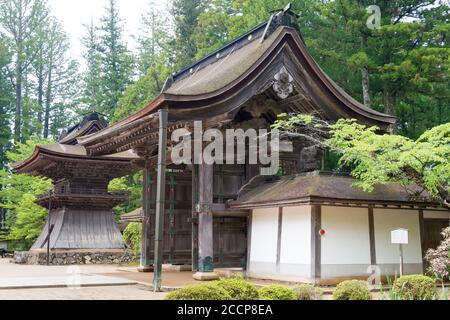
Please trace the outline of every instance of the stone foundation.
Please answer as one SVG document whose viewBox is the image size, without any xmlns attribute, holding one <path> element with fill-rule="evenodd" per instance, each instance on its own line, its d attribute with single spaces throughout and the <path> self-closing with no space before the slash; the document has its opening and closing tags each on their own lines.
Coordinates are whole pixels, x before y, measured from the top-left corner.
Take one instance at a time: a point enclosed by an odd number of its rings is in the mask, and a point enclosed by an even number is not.
<svg viewBox="0 0 450 320">
<path fill-rule="evenodd" d="M 130 251 L 118 249 L 119 250 L 94 250 L 96 251 L 88 250 L 52 250 L 50 254 L 50 265 L 67 265 L 100 264 L 125 264 L 130 263 L 138 259 L 138 256 L 134 253 Z M 32 251 L 20 252 L 15 252 L 12 262 L 18 264 L 42 265 L 46 265 L 47 261 L 47 253 L 43 250 L 30 250 Z"/>
</svg>

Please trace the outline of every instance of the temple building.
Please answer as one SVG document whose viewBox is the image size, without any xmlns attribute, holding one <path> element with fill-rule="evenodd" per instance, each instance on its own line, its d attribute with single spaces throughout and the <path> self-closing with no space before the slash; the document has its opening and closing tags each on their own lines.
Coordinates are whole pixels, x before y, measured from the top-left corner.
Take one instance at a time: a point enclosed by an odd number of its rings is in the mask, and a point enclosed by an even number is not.
<svg viewBox="0 0 450 320">
<path fill-rule="evenodd" d="M 215 279 L 214 268 L 239 267 L 252 277 L 316 282 L 334 278 L 366 276 L 370 265 L 378 265 L 382 273 L 395 273 L 398 268 L 398 248 L 390 243 L 390 229 L 405 228 L 409 229 L 410 243 L 405 248 L 405 273 L 423 272 L 423 252 L 434 245 L 440 228 L 449 224 L 450 213 L 435 203 L 413 200 L 398 186 L 380 186 L 372 193 L 366 193 L 354 187 L 351 178 L 320 173 L 323 153 L 307 141 L 300 139 L 293 141 L 293 152 L 280 153 L 283 177 L 259 177 L 259 167 L 252 164 L 202 164 L 171 165 L 171 159 L 166 160 L 166 153 L 173 145 L 166 136 L 181 127 L 192 131 L 193 121 L 202 121 L 203 129 L 214 128 L 223 132 L 227 129 L 269 129 L 280 113 L 295 113 L 312 114 L 331 122 L 344 118 L 353 118 L 365 125 L 378 127 L 381 132 L 391 133 L 397 119 L 366 107 L 351 97 L 325 74 L 309 54 L 296 23 L 296 18 L 289 7 L 273 13 L 270 19 L 223 47 L 181 70 L 168 79 L 161 94 L 139 112 L 104 130 L 78 139 L 90 156 L 102 156 L 132 149 L 140 158 L 145 174 L 144 207 L 123 219 L 143 221 L 141 270 L 149 271 L 163 263 L 192 265 L 197 280 Z"/>
<path fill-rule="evenodd" d="M 392 133 L 396 121 L 395 117 L 378 112 L 363 105 L 350 96 L 324 73 L 308 52 L 296 22 L 296 17 L 289 7 L 273 12 L 271 18 L 228 44 L 171 76 L 167 81 L 160 95 L 141 110 L 116 124 L 94 133 L 77 137 L 78 148 L 82 149 L 84 174 L 95 172 L 99 179 L 110 173 L 95 169 L 95 161 L 119 158 L 132 151 L 140 159 L 132 161 L 144 171 L 143 208 L 123 218 L 124 221 L 142 221 L 141 271 L 154 271 L 156 288 L 160 283 L 161 263 L 188 266 L 195 272 L 194 279 L 207 280 L 218 278 L 214 270 L 218 268 L 239 268 L 251 277 L 312 282 L 349 277 L 367 276 L 368 266 L 378 265 L 382 273 L 395 273 L 398 268 L 398 247 L 390 243 L 390 229 L 405 228 L 409 230 L 409 244 L 405 246 L 405 273 L 423 272 L 423 254 L 426 249 L 435 245 L 441 227 L 448 225 L 450 213 L 431 201 L 412 199 L 397 185 L 378 186 L 372 194 L 353 187 L 354 179 L 322 172 L 324 153 L 306 139 L 292 139 L 292 150 L 280 152 L 280 170 L 273 176 L 260 175 L 260 166 L 249 161 L 249 151 L 243 162 L 210 164 L 204 161 L 196 162 L 174 163 L 170 156 L 175 144 L 170 135 L 180 128 L 192 133 L 195 123 L 201 122 L 203 129 L 215 129 L 222 133 L 229 129 L 269 129 L 280 113 L 314 114 L 318 118 L 331 122 L 344 118 L 356 119 L 359 123 L 379 128 L 380 133 Z M 200 156 L 193 147 L 192 158 Z M 32 168 L 32 159 L 25 166 Z M 120 170 L 113 170 L 117 177 Z"/>
<path fill-rule="evenodd" d="M 50 210 L 49 217 L 43 230 L 29 252 L 18 258 L 22 263 L 42 263 L 45 259 L 45 253 L 49 238 L 53 264 L 78 263 L 83 263 L 91 261 L 100 263 L 111 262 L 115 260 L 128 259 L 125 255 L 125 245 L 114 218 L 112 208 L 126 201 L 129 197 L 125 192 L 108 192 L 108 184 L 112 179 L 126 175 L 135 170 L 131 162 L 137 157 L 130 151 L 104 156 L 87 156 L 85 148 L 77 143 L 77 138 L 100 131 L 107 126 L 107 122 L 95 112 L 84 117 L 81 122 L 62 134 L 57 144 L 38 146 L 30 157 L 19 163 L 15 163 L 13 167 L 16 172 L 45 177 L 52 179 L 54 186 L 50 192 L 36 200 L 39 205 Z M 115 257 L 109 261 L 106 256 Z"/>
</svg>

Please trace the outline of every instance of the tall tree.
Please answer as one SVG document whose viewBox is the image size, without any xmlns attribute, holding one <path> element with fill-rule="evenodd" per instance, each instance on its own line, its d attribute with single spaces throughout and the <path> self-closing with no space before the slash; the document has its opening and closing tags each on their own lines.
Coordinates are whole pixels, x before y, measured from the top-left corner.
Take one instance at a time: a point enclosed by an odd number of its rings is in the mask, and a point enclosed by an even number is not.
<svg viewBox="0 0 450 320">
<path fill-rule="evenodd" d="M 168 76 L 174 71 L 174 66 L 172 62 L 174 53 L 172 45 L 173 37 L 170 28 L 170 16 L 158 8 L 153 1 L 150 2 L 148 11 L 142 15 L 141 22 L 140 32 L 137 38 L 138 47 L 137 58 L 137 66 L 139 78 L 136 82 L 129 86 L 119 101 L 112 120 L 114 122 L 118 121 L 138 110 L 142 108 L 160 93 Z"/>
<path fill-rule="evenodd" d="M 147 71 L 155 62 L 155 57 L 161 54 L 168 56 L 171 54 L 171 50 L 170 43 L 173 39 L 170 20 L 170 16 L 163 10 L 158 7 L 155 1 L 151 0 L 148 4 L 148 9 L 141 17 L 141 22 L 138 35 L 136 38 L 138 46 L 137 49 L 137 67 L 139 75 L 144 75 Z"/>
<path fill-rule="evenodd" d="M 86 66 L 86 70 L 83 75 L 83 89 L 81 101 L 83 103 L 82 112 L 87 112 L 95 110 L 100 111 L 102 105 L 101 84 L 102 79 L 101 72 L 101 57 L 99 41 L 98 37 L 96 33 L 96 29 L 93 19 L 89 25 L 85 25 L 86 35 L 81 39 L 85 49 L 83 56 Z"/>
<path fill-rule="evenodd" d="M 38 36 L 36 31 L 40 25 L 44 23 L 48 16 L 45 0 L 2 0 L 0 3 L 0 20 L 2 37 L 7 39 L 13 55 L 12 67 L 9 75 L 15 89 L 15 104 L 14 127 L 14 140 L 18 142 L 21 138 L 23 103 L 23 87 L 26 74 L 31 63 L 36 57 L 39 52 L 34 45 Z"/>
<path fill-rule="evenodd" d="M 102 112 L 110 117 L 113 113 L 121 96 L 131 81 L 133 70 L 133 60 L 123 39 L 123 27 L 119 15 L 115 0 L 109 0 L 109 4 L 105 10 L 105 14 L 101 19 L 99 29 L 101 33 L 99 37 L 99 43 L 102 56 L 102 82 L 101 87 L 103 99 L 100 112 Z"/>
<path fill-rule="evenodd" d="M 172 3 L 171 12 L 174 23 L 175 39 L 173 44 L 174 50 L 176 53 L 176 66 L 180 68 L 187 65 L 193 61 L 197 54 L 197 47 L 193 39 L 193 35 L 195 34 L 198 24 L 198 20 L 199 16 L 202 11 L 202 0 L 173 0 Z"/>
<path fill-rule="evenodd" d="M 10 127 L 11 108 L 13 100 L 12 87 L 7 77 L 7 67 L 10 61 L 11 57 L 9 53 L 3 40 L 0 40 L 0 170 L 4 169 L 6 165 L 6 153 L 10 147 L 11 132 Z"/>
</svg>

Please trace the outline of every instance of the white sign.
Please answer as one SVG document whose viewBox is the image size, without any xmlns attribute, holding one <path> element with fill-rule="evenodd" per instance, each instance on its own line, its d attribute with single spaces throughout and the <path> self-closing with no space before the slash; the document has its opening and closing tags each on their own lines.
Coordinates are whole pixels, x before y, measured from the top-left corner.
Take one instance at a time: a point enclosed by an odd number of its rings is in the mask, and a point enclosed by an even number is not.
<svg viewBox="0 0 450 320">
<path fill-rule="evenodd" d="M 408 231 L 409 230 L 400 228 L 401 229 L 398 229 L 391 231 L 391 243 L 394 244 L 408 244 Z"/>
</svg>

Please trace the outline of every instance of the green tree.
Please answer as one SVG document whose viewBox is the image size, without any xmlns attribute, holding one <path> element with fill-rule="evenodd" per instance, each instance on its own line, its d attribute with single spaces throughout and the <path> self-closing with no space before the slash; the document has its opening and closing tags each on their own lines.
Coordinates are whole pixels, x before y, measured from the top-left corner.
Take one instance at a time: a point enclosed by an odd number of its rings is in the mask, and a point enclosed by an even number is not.
<svg viewBox="0 0 450 320">
<path fill-rule="evenodd" d="M 0 185 L 4 186 L 0 191 L 0 197 L 2 200 L 0 207 L 7 211 L 6 220 L 9 231 L 7 238 L 11 240 L 35 240 L 44 226 L 47 210 L 34 203 L 38 196 L 46 193 L 51 185 L 51 181 L 43 178 L 20 174 L 11 173 L 9 170 L 4 169 L 0 171 Z M 23 160 L 31 155 L 37 145 L 46 144 L 50 143 L 50 140 L 45 140 L 35 137 L 24 143 L 16 143 L 14 152 L 8 152 L 8 161 L 13 162 L 17 162 Z"/>
<path fill-rule="evenodd" d="M 83 75 L 83 89 L 81 101 L 83 104 L 81 112 L 89 112 L 97 110 L 101 110 L 102 102 L 102 97 L 101 90 L 102 82 L 101 69 L 102 57 L 100 51 L 100 46 L 98 36 L 96 33 L 96 28 L 93 19 L 90 24 L 84 26 L 87 33 L 82 39 L 82 42 L 85 48 L 83 55 L 86 66 L 86 70 Z"/>
<path fill-rule="evenodd" d="M 173 70 L 172 58 L 173 54 L 173 48 L 171 44 L 173 37 L 171 33 L 169 21 L 169 16 L 155 6 L 154 2 L 150 2 L 148 11 L 142 15 L 141 22 L 140 32 L 137 38 L 138 47 L 137 58 L 138 73 L 140 77 L 136 82 L 130 85 L 118 101 L 118 106 L 115 110 L 112 122 L 116 122 L 143 108 L 161 92 L 166 81 Z"/>
<path fill-rule="evenodd" d="M 41 0 L 5 0 L 0 2 L 0 17 L 1 33 L 2 37 L 6 39 L 13 56 L 12 62 L 9 68 L 9 75 L 15 90 L 14 136 L 14 140 L 17 142 L 21 140 L 23 105 L 23 87 L 31 63 L 35 59 L 39 52 L 36 48 L 38 33 L 36 32 L 40 25 L 44 24 L 48 16 L 48 12 L 45 1 Z"/>
<path fill-rule="evenodd" d="M 99 48 L 101 55 L 101 63 L 102 73 L 101 86 L 102 102 L 100 110 L 95 110 L 105 114 L 109 117 L 112 116 L 119 100 L 125 90 L 131 81 L 131 77 L 133 72 L 133 60 L 123 39 L 123 29 L 115 0 L 109 0 L 108 6 L 106 7 L 104 16 L 100 19 L 99 32 L 100 30 L 99 43 Z"/>
<path fill-rule="evenodd" d="M 78 88 L 77 84 L 78 78 L 77 72 L 78 66 L 77 62 L 68 56 L 68 51 L 70 46 L 68 38 L 61 25 L 54 17 L 49 17 L 47 24 L 40 27 L 38 31 L 40 35 L 38 41 L 37 49 L 39 53 L 33 64 L 34 74 L 37 81 L 36 91 L 38 112 L 31 112 L 30 123 L 25 123 L 27 128 L 33 129 L 27 136 L 35 134 L 41 135 L 45 138 L 52 136 L 56 138 L 59 130 L 66 127 L 72 119 L 67 109 L 71 109 L 71 103 L 77 100 L 78 92 Z M 58 115 L 58 109 L 65 109 L 65 117 L 59 117 Z M 35 129 L 42 127 L 42 130 Z"/>
<path fill-rule="evenodd" d="M 171 12 L 174 25 L 175 39 L 172 45 L 175 53 L 175 63 L 177 68 L 184 67 L 193 61 L 197 54 L 197 47 L 193 38 L 194 35 L 197 29 L 199 16 L 202 11 L 202 0 L 172 0 L 171 5 Z"/>
<path fill-rule="evenodd" d="M 358 179 L 356 185 L 369 192 L 373 191 L 373 187 L 378 184 L 397 183 L 404 187 L 409 194 L 417 199 L 437 200 L 450 210 L 450 122 L 435 127 L 423 133 L 418 139 L 414 140 L 400 135 L 378 134 L 380 128 L 374 127 L 369 128 L 358 123 L 353 119 L 341 119 L 331 125 L 310 115 L 294 114 L 281 114 L 273 127 L 281 130 L 293 137 L 302 137 L 308 139 L 310 143 L 324 149 L 328 149 L 340 155 L 339 164 L 351 168 L 351 175 Z"/>
</svg>

